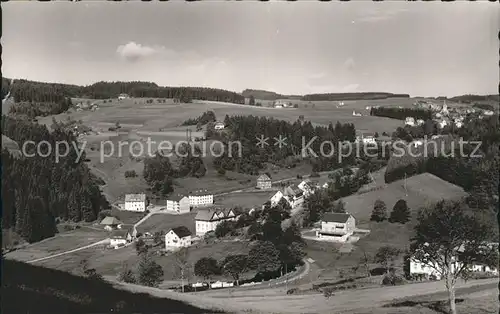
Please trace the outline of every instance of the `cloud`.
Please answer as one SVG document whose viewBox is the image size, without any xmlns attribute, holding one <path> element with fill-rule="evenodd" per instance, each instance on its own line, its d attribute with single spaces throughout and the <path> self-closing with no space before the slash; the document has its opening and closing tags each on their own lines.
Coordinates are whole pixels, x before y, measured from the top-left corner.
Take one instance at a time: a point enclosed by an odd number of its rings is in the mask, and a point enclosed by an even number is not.
<svg viewBox="0 0 500 314">
<path fill-rule="evenodd" d="M 131 62 L 135 62 L 141 59 L 149 58 L 155 56 L 171 56 L 175 55 L 175 51 L 169 50 L 162 46 L 147 46 L 136 43 L 132 41 L 124 45 L 118 46 L 116 52 L 120 57 L 127 61 Z"/>
</svg>

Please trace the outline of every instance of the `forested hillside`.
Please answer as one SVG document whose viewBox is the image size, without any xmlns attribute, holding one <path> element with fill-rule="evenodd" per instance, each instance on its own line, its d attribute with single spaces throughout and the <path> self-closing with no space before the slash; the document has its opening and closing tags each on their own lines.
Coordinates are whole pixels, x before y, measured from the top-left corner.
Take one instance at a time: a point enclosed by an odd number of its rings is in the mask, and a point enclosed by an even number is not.
<svg viewBox="0 0 500 314">
<path fill-rule="evenodd" d="M 407 94 L 397 94 L 378 92 L 358 92 L 356 93 L 328 93 L 310 94 L 302 96 L 302 100 L 307 101 L 330 101 L 353 100 L 371 100 L 393 98 L 407 98 L 411 97 Z"/>
<path fill-rule="evenodd" d="M 245 89 L 242 93 L 242 95 L 246 98 L 250 98 L 252 95 L 255 99 L 262 100 L 268 100 L 287 99 L 294 99 L 299 100 L 303 97 L 302 96 L 294 95 L 284 95 L 280 94 L 270 91 L 263 90 Z"/>
<path fill-rule="evenodd" d="M 298 120 L 294 123 L 265 117 L 247 116 L 226 116 L 224 123 L 231 130 L 229 138 L 223 138 L 224 141 L 241 141 L 242 155 L 238 156 L 235 146 L 230 157 L 228 146 L 224 151 L 223 155 L 214 159 L 215 167 L 250 174 L 257 174 L 259 170 L 263 168 L 265 163 L 269 162 L 284 167 L 294 167 L 297 161 L 302 159 L 301 155 L 303 146 L 313 140 L 309 147 L 319 156 L 311 159 L 314 171 L 331 170 L 340 167 L 338 159 L 339 148 L 336 144 L 340 141 L 348 141 L 353 142 L 355 138 L 355 128 L 353 124 L 342 124 L 338 122 L 335 125 L 331 124 L 327 127 L 314 126 L 309 122 L 302 123 Z M 268 137 L 267 145 L 260 147 L 256 140 L 261 136 Z M 276 145 L 275 139 L 286 138 L 283 146 Z M 332 147 L 328 145 L 321 146 L 323 141 L 330 141 L 336 145 L 332 151 Z M 352 153 L 349 158 L 345 158 L 343 162 L 352 161 Z M 322 146 L 325 156 L 320 155 Z"/>
<path fill-rule="evenodd" d="M 237 93 L 220 89 L 200 87 L 160 87 L 156 83 L 135 81 L 131 82 L 98 82 L 88 86 L 81 86 L 65 84 L 46 83 L 24 80 L 13 80 L 11 95 L 16 102 L 60 102 L 66 97 L 71 97 L 103 99 L 117 98 L 119 94 L 125 93 L 132 97 L 165 98 L 174 98 L 188 101 L 193 99 L 239 103 L 244 104 L 244 97 Z M 2 84 L 7 84 L 9 79 L 3 77 Z M 2 86 L 2 93 L 5 91 Z"/>
<path fill-rule="evenodd" d="M 87 166 L 84 162 L 85 154 L 78 160 L 78 154 L 72 144 L 76 142 L 76 138 L 71 134 L 59 128 L 52 133 L 44 126 L 11 117 L 2 116 L 2 133 L 19 144 L 23 148 L 23 143 L 30 140 L 36 143 L 46 141 L 52 145 L 53 149 L 51 154 L 47 157 L 42 157 L 36 153 L 35 145 L 26 145 L 26 154 L 34 157 L 21 156 L 21 158 L 14 158 L 5 148 L 2 152 L 2 207 L 3 215 L 2 228 L 12 228 L 28 242 L 35 242 L 53 236 L 56 232 L 56 218 L 75 221 L 92 221 L 97 218 L 99 211 L 110 206 L 102 194 L 95 178 L 90 172 Z M 64 141 L 69 143 L 70 150 L 67 156 L 56 162 L 54 153 L 56 141 Z M 47 146 L 41 146 L 40 153 L 49 153 Z"/>
</svg>

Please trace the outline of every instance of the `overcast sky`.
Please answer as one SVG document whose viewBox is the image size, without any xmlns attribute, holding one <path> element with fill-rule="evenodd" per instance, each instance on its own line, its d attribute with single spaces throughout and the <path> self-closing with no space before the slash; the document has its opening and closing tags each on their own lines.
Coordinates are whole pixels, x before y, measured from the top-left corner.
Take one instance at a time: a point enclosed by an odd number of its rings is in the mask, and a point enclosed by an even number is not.
<svg viewBox="0 0 500 314">
<path fill-rule="evenodd" d="M 499 5 L 492 3 L 373 3 L 364 0 L 360 3 L 339 3 L 301 2 L 289 3 L 199 2 L 139 3 L 135 2 L 69 3 L 9 2 L 3 4 L 2 71 L 5 77 L 88 85 L 97 81 L 120 81 L 141 80 L 169 86 L 203 86 L 227 89 L 239 92 L 246 88 L 271 90 L 283 94 L 372 91 L 408 93 L 414 96 L 449 96 L 469 93 L 482 94 L 498 93 L 499 72 L 498 63 L 499 54 L 498 33 L 500 26 Z"/>
</svg>

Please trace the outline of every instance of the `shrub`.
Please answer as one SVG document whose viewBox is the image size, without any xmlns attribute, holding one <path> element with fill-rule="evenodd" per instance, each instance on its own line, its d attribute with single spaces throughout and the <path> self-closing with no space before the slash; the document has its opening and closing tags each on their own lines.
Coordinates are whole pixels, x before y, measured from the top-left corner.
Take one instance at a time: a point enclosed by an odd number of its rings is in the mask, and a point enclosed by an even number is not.
<svg viewBox="0 0 500 314">
<path fill-rule="evenodd" d="M 298 288 L 293 288 L 288 290 L 287 291 L 287 295 L 296 294 L 300 291 L 299 290 Z"/>
<path fill-rule="evenodd" d="M 390 285 L 394 286 L 396 285 L 400 285 L 404 283 L 404 279 L 402 277 L 392 273 L 384 276 L 382 281 L 382 285 Z"/>
<path fill-rule="evenodd" d="M 137 177 L 137 174 L 135 170 L 127 170 L 129 171 L 125 171 L 125 178 L 132 178 Z"/>
</svg>

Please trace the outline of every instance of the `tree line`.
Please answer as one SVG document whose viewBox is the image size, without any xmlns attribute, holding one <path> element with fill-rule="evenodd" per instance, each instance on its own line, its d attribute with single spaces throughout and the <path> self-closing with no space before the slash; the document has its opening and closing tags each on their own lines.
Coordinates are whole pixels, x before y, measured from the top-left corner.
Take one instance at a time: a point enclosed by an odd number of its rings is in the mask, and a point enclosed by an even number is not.
<svg viewBox="0 0 500 314">
<path fill-rule="evenodd" d="M 334 126 L 331 122 L 328 127 L 314 126 L 309 121 L 305 122 L 297 121 L 293 123 L 266 117 L 251 116 L 226 116 L 224 120 L 226 127 L 230 129 L 229 134 L 221 139 L 226 145 L 221 156 L 213 159 L 215 168 L 251 174 L 258 174 L 259 170 L 264 168 L 266 163 L 270 163 L 284 167 L 293 167 L 303 159 L 301 155 L 303 146 L 311 142 L 310 148 L 317 154 L 319 158 L 309 158 L 315 172 L 339 168 L 338 155 L 341 148 L 338 143 L 342 141 L 354 142 L 356 130 L 353 124 L 337 122 Z M 230 155 L 231 144 L 237 141 L 241 142 L 242 154 L 238 157 L 233 151 Z M 257 138 L 268 138 L 267 145 L 257 145 Z M 274 140 L 286 138 L 285 145 L 275 145 Z M 353 155 L 341 162 L 350 163 L 353 159 Z M 334 146 L 326 145 L 320 146 L 325 141 L 331 141 Z M 320 154 L 322 148 L 325 155 Z"/>
<path fill-rule="evenodd" d="M 443 145 L 436 143 L 439 150 L 436 156 L 430 144 L 428 151 L 433 153 L 429 156 L 412 157 L 406 154 L 400 158 L 391 157 L 385 175 L 385 181 L 388 183 L 421 173 L 428 172 L 459 186 L 469 193 L 468 205 L 474 208 L 483 208 L 494 209 L 498 207 L 498 188 L 500 165 L 499 149 L 500 137 L 500 130 L 497 117 L 492 116 L 482 119 L 467 119 L 463 128 L 450 130 L 455 133 L 449 134 L 448 138 L 438 140 L 447 142 Z M 451 146 L 451 141 L 455 141 L 461 137 L 465 143 L 462 149 L 456 145 L 455 147 Z M 477 151 L 474 141 L 479 141 L 481 145 Z M 473 152 L 476 156 L 471 156 Z"/>
<path fill-rule="evenodd" d="M 2 228 L 12 228 L 28 242 L 35 242 L 54 235 L 57 231 L 56 224 L 58 220 L 85 221 L 94 221 L 102 209 L 109 208 L 109 204 L 101 192 L 98 183 L 98 178 L 91 174 L 86 164 L 84 154 L 77 163 L 77 153 L 70 143 L 70 151 L 66 157 L 61 157 L 60 162 L 55 162 L 53 153 L 47 157 L 42 157 L 37 154 L 35 146 L 27 145 L 26 150 L 27 154 L 34 154 L 34 158 L 23 156 L 16 158 L 12 157 L 7 150 L 2 150 L 2 207 L 3 211 Z M 61 128 L 56 128 L 52 133 L 44 126 L 2 115 L 2 134 L 16 141 L 21 148 L 24 141 L 33 140 L 36 144 L 46 140 L 54 149 L 56 141 L 64 141 L 68 143 L 76 142 L 75 136 Z M 41 146 L 41 153 L 46 154 L 50 153 L 47 147 Z"/>
<path fill-rule="evenodd" d="M 9 113 L 16 115 L 24 115 L 31 119 L 40 116 L 56 115 L 65 112 L 73 106 L 70 98 L 63 98 L 59 100 L 51 102 L 24 102 L 16 103 L 10 107 Z"/>
<path fill-rule="evenodd" d="M 308 101 L 331 101 L 354 100 L 359 100 L 363 99 L 372 100 L 378 99 L 397 98 L 409 98 L 409 94 L 397 94 L 378 92 L 360 92 L 356 93 L 328 93 L 312 94 L 304 95 L 301 100 Z"/>
<path fill-rule="evenodd" d="M 179 149 L 180 161 L 177 169 L 171 163 L 168 157 L 158 151 L 153 157 L 146 157 L 144 160 L 144 168 L 143 175 L 146 181 L 154 193 L 165 196 L 174 191 L 173 184 L 173 178 L 190 177 L 194 177 L 199 178 L 204 176 L 206 172 L 206 168 L 203 162 L 199 145 L 183 143 Z"/>
<path fill-rule="evenodd" d="M 414 119 L 431 120 L 432 118 L 432 113 L 430 110 L 419 108 L 409 108 L 387 107 L 372 107 L 370 111 L 370 115 L 373 116 L 386 117 L 400 120 L 404 120 L 408 117 L 413 117 Z"/>
<path fill-rule="evenodd" d="M 60 102 L 64 97 L 103 99 L 117 98 L 119 94 L 125 93 L 132 97 L 151 98 L 171 98 L 189 101 L 193 99 L 228 102 L 244 104 L 245 98 L 241 95 L 237 93 L 221 89 L 198 87 L 166 87 L 158 86 L 156 83 L 135 81 L 129 82 L 97 82 L 91 85 L 83 86 L 64 84 L 47 83 L 25 80 L 15 80 L 11 86 L 11 95 L 16 102 Z M 3 77 L 2 84 L 7 83 L 8 79 Z M 7 89 L 2 89 L 2 93 L 7 93 Z"/>
</svg>

